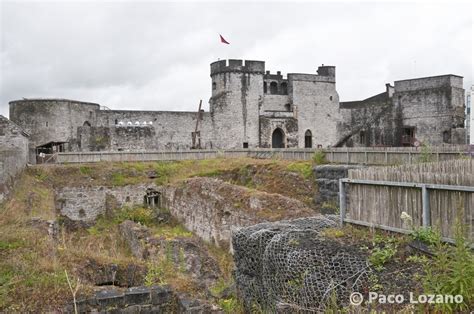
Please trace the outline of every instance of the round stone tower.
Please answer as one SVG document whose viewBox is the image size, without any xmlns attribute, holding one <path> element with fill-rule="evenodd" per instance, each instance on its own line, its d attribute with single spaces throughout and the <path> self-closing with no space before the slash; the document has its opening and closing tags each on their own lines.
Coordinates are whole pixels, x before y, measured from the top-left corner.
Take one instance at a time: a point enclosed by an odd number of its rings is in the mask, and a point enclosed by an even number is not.
<svg viewBox="0 0 474 314">
<path fill-rule="evenodd" d="M 96 113 L 100 108 L 100 104 L 63 99 L 24 99 L 9 102 L 10 119 L 23 128 L 26 132 L 30 134 L 30 146 L 39 147 L 52 142 L 59 143 L 63 143 L 64 149 L 68 151 L 72 149 L 76 142 L 77 132 L 77 127 L 82 126 L 94 126 L 96 122 Z"/>
<path fill-rule="evenodd" d="M 220 60 L 211 64 L 212 94 L 210 101 L 210 109 L 214 133 L 214 143 L 216 147 L 225 148 L 254 148 L 259 146 L 259 109 L 263 101 L 263 78 L 265 71 L 265 64 L 263 61 L 235 60 Z"/>
</svg>

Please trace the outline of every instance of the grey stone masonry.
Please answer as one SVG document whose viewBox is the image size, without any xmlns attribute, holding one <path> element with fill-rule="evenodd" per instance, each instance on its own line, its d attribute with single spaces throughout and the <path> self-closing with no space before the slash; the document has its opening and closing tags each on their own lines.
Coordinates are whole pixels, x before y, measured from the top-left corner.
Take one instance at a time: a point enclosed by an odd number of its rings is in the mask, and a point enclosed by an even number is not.
<svg viewBox="0 0 474 314">
<path fill-rule="evenodd" d="M 335 213 L 336 208 L 339 206 L 339 179 L 346 178 L 348 177 L 348 171 L 351 169 L 359 169 L 365 166 L 351 165 L 320 165 L 313 168 L 314 173 L 318 187 L 318 191 L 315 197 L 315 203 L 320 206 L 321 213 Z"/>
<path fill-rule="evenodd" d="M 212 93 L 209 102 L 209 112 L 197 111 L 197 99 L 196 110 L 187 112 L 175 111 L 112 110 L 94 103 L 64 99 L 23 99 L 10 102 L 10 118 L 31 135 L 30 141 L 33 148 L 48 149 L 52 146 L 67 151 L 174 151 L 194 148 L 211 149 L 264 148 L 312 148 L 336 146 L 414 146 L 416 141 L 430 145 L 449 144 L 462 144 L 465 132 L 464 123 L 464 90 L 462 86 L 463 78 L 454 74 L 395 81 L 394 86 L 386 83 L 386 91 L 361 101 L 340 102 L 336 86 L 336 67 L 324 65 L 318 67 L 316 73 L 271 73 L 266 70 L 264 61 L 230 59 L 213 62 L 210 66 L 211 88 Z"/>
<path fill-rule="evenodd" d="M 5 117 L 0 115 L 0 202 L 2 202 L 10 191 L 13 186 L 15 177 L 24 169 L 28 161 L 28 134 L 23 131 L 20 127 Z"/>
<path fill-rule="evenodd" d="M 55 199 L 56 207 L 60 214 L 74 221 L 79 221 L 91 223 L 100 215 L 106 214 L 108 210 L 125 206 L 143 205 L 145 196 L 148 188 L 156 188 L 155 184 L 142 184 L 136 185 L 110 187 L 65 187 L 55 191 Z"/>
</svg>

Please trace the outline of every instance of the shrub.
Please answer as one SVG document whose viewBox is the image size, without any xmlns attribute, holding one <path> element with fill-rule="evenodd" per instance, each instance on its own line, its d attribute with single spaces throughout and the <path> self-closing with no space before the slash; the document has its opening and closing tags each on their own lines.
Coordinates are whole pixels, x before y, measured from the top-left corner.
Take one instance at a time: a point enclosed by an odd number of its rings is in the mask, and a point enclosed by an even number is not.
<svg viewBox="0 0 474 314">
<path fill-rule="evenodd" d="M 430 146 L 426 144 L 422 144 L 424 145 L 421 148 L 421 153 L 418 161 L 422 163 L 429 162 L 433 161 L 433 155 L 432 150 Z"/>
<path fill-rule="evenodd" d="M 145 278 L 145 285 L 147 286 L 151 286 L 159 284 L 159 285 L 163 285 L 167 284 L 166 280 L 165 279 L 165 274 L 168 270 L 169 266 L 169 264 L 166 260 L 162 260 L 158 262 L 149 262 L 147 265 L 147 272 Z"/>
<path fill-rule="evenodd" d="M 287 168 L 288 171 L 295 172 L 300 174 L 306 179 L 308 179 L 313 175 L 312 166 L 310 163 L 304 162 L 293 162 L 288 165 Z"/>
<path fill-rule="evenodd" d="M 432 227 L 428 227 L 426 228 L 418 228 L 414 230 L 411 234 L 411 237 L 415 240 L 421 241 L 422 242 L 428 245 L 435 245 L 435 244 L 440 242 L 441 238 L 441 234 L 437 231 L 431 228 Z"/>
<path fill-rule="evenodd" d="M 314 164 L 319 165 L 328 163 L 326 159 L 326 155 L 324 151 L 322 150 L 317 150 L 314 154 L 312 159 L 313 159 Z"/>
<path fill-rule="evenodd" d="M 140 207 L 133 208 L 126 208 L 116 214 L 115 221 L 116 223 L 120 223 L 126 220 L 130 220 L 139 223 L 143 225 L 148 226 L 152 225 L 155 219 L 155 214 L 152 209 L 148 208 Z"/>
<path fill-rule="evenodd" d="M 465 227 L 458 218 L 455 224 L 455 242 L 454 246 L 442 242 L 439 236 L 437 242 L 434 246 L 434 258 L 426 263 L 425 267 L 426 273 L 423 279 L 424 294 L 459 295 L 463 296 L 463 304 L 451 303 L 438 303 L 434 306 L 436 311 L 444 312 L 465 311 L 474 306 L 474 255 L 470 248 L 470 244 L 465 237 Z"/>
<path fill-rule="evenodd" d="M 396 244 L 392 243 L 386 243 L 384 247 L 383 248 L 377 247 L 375 247 L 372 251 L 370 257 L 369 255 L 369 260 L 376 270 L 380 270 L 384 267 L 382 266 L 395 255 L 397 251 L 397 247 Z"/>
</svg>

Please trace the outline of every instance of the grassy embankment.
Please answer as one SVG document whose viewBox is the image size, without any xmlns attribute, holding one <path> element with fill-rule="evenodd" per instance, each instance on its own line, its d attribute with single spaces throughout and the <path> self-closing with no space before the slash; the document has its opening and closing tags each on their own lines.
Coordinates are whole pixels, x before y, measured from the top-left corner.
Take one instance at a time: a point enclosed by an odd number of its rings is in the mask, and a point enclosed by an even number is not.
<svg viewBox="0 0 474 314">
<path fill-rule="evenodd" d="M 81 165 L 36 166 L 28 169 L 22 174 L 10 200 L 0 206 L 0 310 L 27 311 L 50 310 L 59 309 L 72 299 L 66 279 L 65 269 L 74 282 L 82 263 L 91 260 L 104 265 L 112 263 L 119 265 L 135 264 L 140 266 L 144 262 L 136 259 L 119 236 L 117 226 L 122 220 L 131 219 L 149 226 L 155 235 L 167 238 L 180 237 L 192 237 L 192 234 L 177 224 L 167 225 L 154 224 L 152 212 L 144 208 L 126 209 L 117 209 L 114 217 L 108 219 L 100 218 L 95 226 L 88 229 L 68 232 L 61 227 L 57 241 L 51 240 L 44 222 L 40 228 L 31 222 L 34 217 L 41 221 L 58 219 L 54 201 L 54 189 L 66 186 L 118 186 L 143 183 L 153 180 L 158 184 L 174 183 L 187 178 L 197 176 L 226 177 L 227 173 L 252 174 L 243 179 L 244 185 L 251 188 L 274 193 L 276 191 L 309 203 L 306 189 L 289 188 L 281 179 L 282 174 L 288 176 L 289 172 L 296 175 L 294 182 L 311 177 L 311 162 L 292 162 L 273 160 L 230 159 L 214 159 L 212 160 L 167 162 L 127 163 L 104 163 Z M 208 251 L 219 263 L 223 277 L 213 291 L 217 294 L 231 284 L 232 257 L 228 254 L 208 245 Z M 162 280 L 182 290 L 187 289 L 185 276 L 175 276 L 175 269 L 171 266 L 162 275 Z M 94 288 L 93 284 L 82 281 L 78 297 L 88 295 Z M 230 298 L 218 301 L 225 307 L 237 306 L 235 299 Z M 154 171 L 157 177 L 153 179 L 148 178 L 148 171 Z M 238 184 L 242 181 L 237 177 L 232 183 Z M 259 170 L 263 177 L 259 178 Z M 310 183 L 310 191 L 313 187 Z"/>
</svg>

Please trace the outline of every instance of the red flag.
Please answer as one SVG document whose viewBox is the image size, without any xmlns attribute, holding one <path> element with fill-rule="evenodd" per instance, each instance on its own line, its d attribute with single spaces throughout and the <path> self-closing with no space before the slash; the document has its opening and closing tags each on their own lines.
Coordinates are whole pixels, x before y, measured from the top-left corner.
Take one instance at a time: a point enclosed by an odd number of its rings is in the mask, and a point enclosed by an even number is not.
<svg viewBox="0 0 474 314">
<path fill-rule="evenodd" d="M 229 42 L 224 39 L 222 35 L 219 34 L 221 42 L 222 43 L 227 44 L 231 44 Z"/>
</svg>

